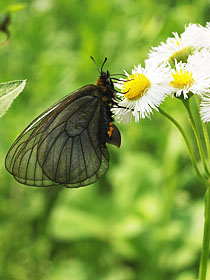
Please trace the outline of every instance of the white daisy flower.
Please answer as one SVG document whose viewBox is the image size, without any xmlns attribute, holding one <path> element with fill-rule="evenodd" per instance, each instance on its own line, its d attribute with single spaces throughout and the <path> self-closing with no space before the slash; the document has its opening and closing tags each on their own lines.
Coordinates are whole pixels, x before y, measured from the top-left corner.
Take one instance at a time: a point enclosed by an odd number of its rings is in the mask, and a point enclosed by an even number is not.
<svg viewBox="0 0 210 280">
<path fill-rule="evenodd" d="M 209 80 L 208 75 L 210 76 L 210 57 L 209 59 L 210 54 L 206 51 L 206 55 L 205 53 L 203 57 L 203 70 L 206 74 L 206 83 L 207 83 L 206 87 L 207 87 L 205 92 L 202 95 L 201 103 L 200 106 L 200 110 L 201 118 L 203 121 L 204 122 L 210 122 L 210 84 L 208 84 Z M 204 51 L 202 52 L 204 53 Z M 210 29 L 210 26 L 209 27 Z"/>
<path fill-rule="evenodd" d="M 210 49 L 210 22 L 207 22 L 205 29 L 204 26 L 202 31 L 204 35 L 203 37 L 204 37 L 202 41 L 203 46 L 209 49 Z"/>
<path fill-rule="evenodd" d="M 202 101 L 200 105 L 200 112 L 201 118 L 203 122 L 210 122 L 210 96 L 204 96 L 202 99 Z"/>
<path fill-rule="evenodd" d="M 122 120 L 128 122 L 131 120 L 132 114 L 135 118 L 136 123 L 141 118 L 150 117 L 153 109 L 157 110 L 160 105 L 164 100 L 169 93 L 171 93 L 171 89 L 168 84 L 169 82 L 169 73 L 170 69 L 168 65 L 164 64 L 156 68 L 148 59 L 145 63 L 145 69 L 140 65 L 134 68 L 131 75 L 125 72 L 127 79 L 121 80 L 116 85 L 122 91 L 123 100 L 118 103 L 119 108 L 113 108 L 113 111 L 119 121 Z"/>
<path fill-rule="evenodd" d="M 189 56 L 187 63 L 179 62 L 175 61 L 175 68 L 171 69 L 170 78 L 170 85 L 174 94 L 179 98 L 182 94 L 185 99 L 189 97 L 189 94 L 197 94 L 203 97 L 206 93 L 210 93 L 210 52 L 203 48 L 200 52 L 196 50 L 193 55 Z"/>
<path fill-rule="evenodd" d="M 178 61 L 186 62 L 189 55 L 193 53 L 194 51 L 199 49 L 205 46 L 205 42 L 206 34 L 205 28 L 200 25 L 196 24 L 189 24 L 189 25 L 185 27 L 185 31 L 179 36 L 178 33 L 174 32 L 173 35 L 175 37 L 169 37 L 166 41 L 166 43 L 162 42 L 159 47 L 152 47 L 152 49 L 149 54 L 149 58 L 152 59 L 158 64 L 165 62 L 169 62 L 170 64 L 174 64 L 175 59 Z"/>
</svg>

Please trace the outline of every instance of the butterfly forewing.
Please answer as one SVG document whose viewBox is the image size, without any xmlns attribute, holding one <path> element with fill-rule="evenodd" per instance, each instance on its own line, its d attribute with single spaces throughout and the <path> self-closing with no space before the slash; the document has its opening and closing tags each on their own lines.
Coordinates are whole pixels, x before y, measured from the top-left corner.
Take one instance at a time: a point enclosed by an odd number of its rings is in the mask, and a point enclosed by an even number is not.
<svg viewBox="0 0 210 280">
<path fill-rule="evenodd" d="M 101 126 L 104 121 L 101 111 L 102 105 L 99 96 L 98 87 L 93 85 L 88 85 L 75 92 L 72 96 L 68 96 L 49 109 L 32 122 L 18 138 L 10 149 L 6 158 L 6 166 L 9 172 L 14 176 L 16 180 L 24 184 L 38 186 L 50 186 L 60 184 L 70 187 L 75 187 L 84 186 L 92 183 L 105 174 L 108 168 L 109 155 L 106 146 L 100 143 Z"/>
</svg>

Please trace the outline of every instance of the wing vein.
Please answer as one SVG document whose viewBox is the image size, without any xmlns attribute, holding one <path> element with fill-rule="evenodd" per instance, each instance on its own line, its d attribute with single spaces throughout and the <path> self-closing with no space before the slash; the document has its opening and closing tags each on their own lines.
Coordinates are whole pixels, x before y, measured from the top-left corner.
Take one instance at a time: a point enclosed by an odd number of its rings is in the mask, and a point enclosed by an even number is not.
<svg viewBox="0 0 210 280">
<path fill-rule="evenodd" d="M 86 177 L 88 177 L 87 167 L 84 154 L 84 150 L 82 145 L 81 136 L 79 136 L 80 144 L 82 152 L 82 156 L 83 158 L 85 169 Z"/>
<path fill-rule="evenodd" d="M 47 150 L 47 154 L 42 164 L 38 163 L 41 165 L 39 166 L 44 166 L 45 163 L 52 148 L 55 144 L 56 142 L 63 133 L 65 133 L 65 131 L 62 131 L 62 132 L 57 135 L 59 136 L 56 136 L 48 151 Z M 50 133 L 49 134 L 50 136 Z M 43 141 L 42 142 L 43 144 Z"/>
<path fill-rule="evenodd" d="M 61 157 L 63 150 L 65 146 L 69 139 L 67 136 L 67 139 L 64 144 L 60 152 L 58 160 L 57 159 L 57 164 L 55 174 L 55 181 L 56 179 L 57 174 L 58 170 L 58 167 Z"/>
<path fill-rule="evenodd" d="M 71 179 L 71 168 L 72 158 L 72 154 L 74 142 L 74 138 L 72 138 L 72 143 L 70 155 L 70 159 L 69 170 L 69 183 Z"/>
</svg>

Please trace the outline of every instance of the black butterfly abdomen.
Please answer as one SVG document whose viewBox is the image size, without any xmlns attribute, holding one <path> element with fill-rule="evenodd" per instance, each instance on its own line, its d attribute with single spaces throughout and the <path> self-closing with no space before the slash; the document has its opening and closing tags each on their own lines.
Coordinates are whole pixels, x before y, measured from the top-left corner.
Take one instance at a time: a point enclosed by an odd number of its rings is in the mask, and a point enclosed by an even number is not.
<svg viewBox="0 0 210 280">
<path fill-rule="evenodd" d="M 105 145 L 107 143 L 109 127 L 109 123 L 111 122 L 111 111 L 109 106 L 107 104 L 106 106 L 102 106 L 101 109 L 101 123 L 100 127 L 101 127 L 100 137 L 100 141 L 101 145 Z"/>
<path fill-rule="evenodd" d="M 110 126 L 110 122 L 113 122 L 114 120 L 112 116 L 111 108 L 112 106 L 113 91 L 112 88 L 103 86 L 98 86 L 97 89 L 98 87 L 97 93 L 99 94 L 100 102 L 100 121 L 99 119 L 100 125 L 100 133 L 99 138 L 100 136 L 100 142 L 101 146 L 105 146 L 105 145 L 108 141 L 109 136 L 108 133 Z"/>
</svg>

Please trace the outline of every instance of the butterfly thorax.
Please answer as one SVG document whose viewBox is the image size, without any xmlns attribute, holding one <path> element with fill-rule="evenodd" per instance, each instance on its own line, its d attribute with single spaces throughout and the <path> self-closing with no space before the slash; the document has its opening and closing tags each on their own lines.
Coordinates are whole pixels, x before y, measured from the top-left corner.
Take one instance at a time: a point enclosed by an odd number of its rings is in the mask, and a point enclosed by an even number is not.
<svg viewBox="0 0 210 280">
<path fill-rule="evenodd" d="M 96 85 L 99 86 L 102 92 L 102 99 L 105 105 L 106 104 L 113 105 L 114 89 L 113 83 L 109 77 L 110 76 L 108 70 L 106 73 L 104 72 L 103 71 L 96 82 Z"/>
</svg>

